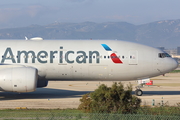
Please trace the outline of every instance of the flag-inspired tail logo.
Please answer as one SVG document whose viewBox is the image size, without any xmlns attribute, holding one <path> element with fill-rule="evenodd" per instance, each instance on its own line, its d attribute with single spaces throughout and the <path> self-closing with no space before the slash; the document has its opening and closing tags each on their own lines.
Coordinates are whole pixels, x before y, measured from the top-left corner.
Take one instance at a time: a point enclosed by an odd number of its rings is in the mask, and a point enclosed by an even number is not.
<svg viewBox="0 0 180 120">
<path fill-rule="evenodd" d="M 108 50 L 109 55 L 111 59 L 114 63 L 123 63 L 112 50 L 110 47 L 105 44 L 101 44 L 104 48 L 107 52 Z"/>
</svg>

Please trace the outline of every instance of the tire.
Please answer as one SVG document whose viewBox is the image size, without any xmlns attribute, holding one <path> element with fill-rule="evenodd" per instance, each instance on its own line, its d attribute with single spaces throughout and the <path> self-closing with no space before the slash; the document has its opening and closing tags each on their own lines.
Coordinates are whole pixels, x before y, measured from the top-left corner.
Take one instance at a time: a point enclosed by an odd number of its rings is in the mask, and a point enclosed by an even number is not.
<svg viewBox="0 0 180 120">
<path fill-rule="evenodd" d="M 138 96 L 142 96 L 143 92 L 141 89 L 137 89 L 135 92 L 136 95 Z"/>
</svg>

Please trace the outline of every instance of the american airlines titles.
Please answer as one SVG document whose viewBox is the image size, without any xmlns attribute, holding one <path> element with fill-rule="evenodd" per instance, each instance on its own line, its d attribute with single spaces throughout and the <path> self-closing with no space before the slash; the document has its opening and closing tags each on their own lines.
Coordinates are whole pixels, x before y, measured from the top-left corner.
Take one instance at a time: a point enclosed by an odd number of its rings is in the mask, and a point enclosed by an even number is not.
<svg viewBox="0 0 180 120">
<path fill-rule="evenodd" d="M 100 63 L 100 57 L 99 59 L 100 53 L 97 51 L 87 51 L 89 52 L 81 51 L 64 51 L 62 46 L 59 51 L 50 51 L 48 52 L 44 50 L 40 51 L 36 53 L 33 51 L 32 50 L 28 51 L 23 50 L 21 51 L 17 51 L 16 58 L 15 55 L 12 50 L 9 46 L 5 51 L 2 57 L 1 63 L 5 63 L 6 60 L 11 60 L 13 64 L 14 63 L 21 63 L 24 59 L 24 63 L 28 63 L 30 58 L 32 61 L 32 63 L 36 63 L 37 60 L 40 63 L 53 63 L 55 58 L 56 59 L 59 58 L 58 61 L 60 63 L 65 63 L 63 62 L 70 63 L 75 63 L 75 62 L 80 64 L 85 63 L 91 63 L 95 62 L 96 63 Z M 77 54 L 75 57 L 74 54 Z M 73 58 L 70 56 L 74 56 Z M 56 56 L 58 57 L 55 57 Z"/>
</svg>

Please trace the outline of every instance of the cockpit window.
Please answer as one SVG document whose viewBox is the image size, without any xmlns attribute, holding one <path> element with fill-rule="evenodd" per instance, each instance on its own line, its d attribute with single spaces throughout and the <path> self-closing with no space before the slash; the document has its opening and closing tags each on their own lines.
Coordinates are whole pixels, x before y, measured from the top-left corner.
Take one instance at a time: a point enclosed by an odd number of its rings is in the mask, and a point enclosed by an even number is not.
<svg viewBox="0 0 180 120">
<path fill-rule="evenodd" d="M 168 53 L 159 53 L 159 56 L 160 58 L 171 57 Z"/>
</svg>

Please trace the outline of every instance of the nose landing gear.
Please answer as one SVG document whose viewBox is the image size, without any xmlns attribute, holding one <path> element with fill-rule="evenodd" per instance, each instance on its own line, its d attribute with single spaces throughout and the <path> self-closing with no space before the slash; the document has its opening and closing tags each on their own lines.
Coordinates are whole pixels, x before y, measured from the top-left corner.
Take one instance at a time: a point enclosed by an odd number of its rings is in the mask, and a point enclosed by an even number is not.
<svg viewBox="0 0 180 120">
<path fill-rule="evenodd" d="M 144 95 L 143 94 L 143 91 L 139 88 L 143 88 L 146 83 L 150 82 L 150 79 L 149 78 L 145 78 L 147 79 L 137 80 L 138 86 L 136 86 L 135 95 L 140 96 Z"/>
<path fill-rule="evenodd" d="M 135 90 L 135 95 L 140 96 L 142 96 L 143 92 L 142 90 L 138 88 L 138 89 Z"/>
</svg>

